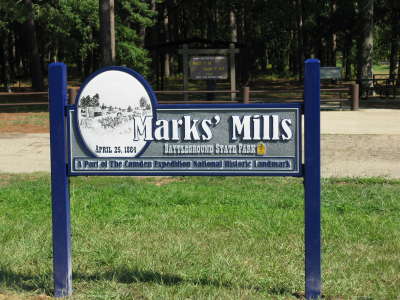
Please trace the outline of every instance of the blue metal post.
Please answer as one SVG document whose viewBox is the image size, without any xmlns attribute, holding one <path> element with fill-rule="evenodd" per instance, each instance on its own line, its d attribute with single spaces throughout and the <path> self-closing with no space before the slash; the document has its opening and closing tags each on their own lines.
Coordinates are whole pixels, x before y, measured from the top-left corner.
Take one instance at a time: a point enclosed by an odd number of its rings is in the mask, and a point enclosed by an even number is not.
<svg viewBox="0 0 400 300">
<path fill-rule="evenodd" d="M 66 154 L 67 148 L 65 107 L 67 103 L 67 69 L 65 64 L 61 63 L 53 63 L 49 65 L 49 100 L 50 122 L 51 175 L 52 209 L 53 255 L 53 272 L 55 293 L 55 297 L 64 297 L 72 295 L 72 278 L 71 247 L 70 211 L 69 190 L 69 184 L 67 176 L 67 169 Z"/>
<path fill-rule="evenodd" d="M 320 197 L 321 190 L 320 171 L 320 62 L 316 59 L 309 59 L 305 61 L 304 88 L 304 107 L 305 129 L 305 163 L 304 178 L 305 200 L 305 291 L 307 299 L 314 299 L 320 297 L 321 293 L 321 216 L 320 207 L 321 209 Z"/>
</svg>

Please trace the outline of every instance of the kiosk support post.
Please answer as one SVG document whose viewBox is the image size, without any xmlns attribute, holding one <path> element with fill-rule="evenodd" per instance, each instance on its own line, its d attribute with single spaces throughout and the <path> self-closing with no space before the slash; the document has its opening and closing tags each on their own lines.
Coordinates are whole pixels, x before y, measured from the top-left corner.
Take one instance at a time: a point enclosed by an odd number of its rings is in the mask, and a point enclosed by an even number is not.
<svg viewBox="0 0 400 300">
<path fill-rule="evenodd" d="M 305 157 L 304 180 L 305 202 L 305 293 L 307 299 L 315 299 L 321 297 L 321 228 L 320 195 L 321 191 L 320 172 L 320 62 L 316 59 L 309 59 L 305 61 L 304 92 L 305 139 Z"/>
<path fill-rule="evenodd" d="M 52 223 L 53 245 L 53 272 L 55 293 L 55 297 L 64 297 L 72 295 L 72 277 L 71 246 L 70 212 L 69 189 L 69 185 L 67 175 L 66 149 L 67 150 L 65 107 L 67 103 L 67 69 L 65 64 L 61 63 L 53 63 L 49 65 L 49 95 L 51 158 L 51 182 L 52 204 Z"/>
</svg>

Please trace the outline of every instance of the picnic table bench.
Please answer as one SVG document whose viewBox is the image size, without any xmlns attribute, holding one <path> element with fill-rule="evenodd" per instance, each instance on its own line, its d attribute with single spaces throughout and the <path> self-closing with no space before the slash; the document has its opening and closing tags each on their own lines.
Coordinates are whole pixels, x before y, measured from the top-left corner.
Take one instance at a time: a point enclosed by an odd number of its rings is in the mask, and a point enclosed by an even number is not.
<svg viewBox="0 0 400 300">
<path fill-rule="evenodd" d="M 366 99 L 369 97 L 377 94 L 382 98 L 388 98 L 392 97 L 394 99 L 400 90 L 400 81 L 397 79 L 389 78 L 387 74 L 374 74 L 372 78 L 366 78 L 359 81 L 361 93 L 362 97 Z"/>
</svg>

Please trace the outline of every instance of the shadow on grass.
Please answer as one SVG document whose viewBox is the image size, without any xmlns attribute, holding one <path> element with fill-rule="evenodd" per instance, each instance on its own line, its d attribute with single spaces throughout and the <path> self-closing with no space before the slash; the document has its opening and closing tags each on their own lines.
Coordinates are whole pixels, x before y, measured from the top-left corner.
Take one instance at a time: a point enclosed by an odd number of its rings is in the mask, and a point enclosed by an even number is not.
<svg viewBox="0 0 400 300">
<path fill-rule="evenodd" d="M 100 280 L 115 281 L 126 284 L 135 283 L 152 283 L 169 286 L 175 285 L 186 284 L 220 287 L 230 289 L 234 288 L 245 289 L 259 292 L 263 291 L 268 294 L 273 295 L 290 295 L 299 298 L 303 298 L 303 293 L 293 292 L 288 288 L 283 286 L 266 288 L 256 284 L 252 285 L 239 285 L 232 282 L 226 281 L 215 280 L 207 278 L 183 278 L 179 276 L 171 274 L 164 274 L 158 272 L 124 268 L 119 268 L 115 270 L 103 273 L 99 273 L 90 275 L 79 273 L 73 273 L 73 278 L 77 280 L 90 281 L 96 281 Z"/>
<path fill-rule="evenodd" d="M 8 289 L 13 289 L 19 291 L 36 292 L 43 293 L 49 295 L 53 295 L 52 277 L 52 273 L 41 273 L 33 275 L 34 274 L 27 274 L 14 272 L 8 269 L 0 267 L 0 286 L 6 287 Z"/>
<path fill-rule="evenodd" d="M 251 290 L 257 292 L 264 292 L 269 295 L 290 295 L 300 299 L 304 298 L 303 293 L 293 292 L 288 287 L 278 286 L 266 288 L 256 284 L 252 285 L 239 285 L 232 282 L 215 280 L 207 278 L 186 279 L 176 275 L 136 269 L 118 268 L 116 270 L 102 273 L 88 274 L 77 272 L 73 272 L 73 280 L 80 281 L 114 281 L 125 284 L 136 283 L 153 283 L 161 285 L 170 286 L 184 284 L 188 284 L 206 286 L 211 286 L 230 289 L 234 288 Z M 19 273 L 14 272 L 8 269 L 4 269 L 0 267 L 0 286 L 19 291 L 35 292 L 37 291 L 52 296 L 54 295 L 53 286 L 52 273 L 44 273 L 35 275 Z"/>
</svg>

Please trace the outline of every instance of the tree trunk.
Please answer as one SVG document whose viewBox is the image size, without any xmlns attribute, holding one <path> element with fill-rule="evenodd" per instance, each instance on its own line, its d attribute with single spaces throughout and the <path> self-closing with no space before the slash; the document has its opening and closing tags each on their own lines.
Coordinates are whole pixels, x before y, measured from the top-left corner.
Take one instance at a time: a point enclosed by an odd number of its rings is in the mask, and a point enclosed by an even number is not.
<svg viewBox="0 0 400 300">
<path fill-rule="evenodd" d="M 10 34 L 7 29 L 3 31 L 2 30 L 0 37 L 3 42 L 0 46 L 0 50 L 1 54 L 0 56 L 1 66 L 1 77 L 0 79 L 2 84 L 3 84 L 6 91 L 11 92 L 11 85 L 10 87 L 11 81 L 11 62 L 10 64 L 11 59 L 10 55 L 12 54 L 11 51 L 9 37 L 8 37 Z"/>
<path fill-rule="evenodd" d="M 206 15 L 207 21 L 207 39 L 213 41 L 214 41 L 216 37 L 216 28 L 217 24 L 215 22 L 213 12 L 214 14 L 215 4 L 214 6 L 215 2 L 212 0 L 208 0 L 207 3 L 207 17 Z"/>
<path fill-rule="evenodd" d="M 25 0 L 25 5 L 27 9 L 28 13 L 28 17 L 26 23 L 26 29 L 29 46 L 31 50 L 30 61 L 30 66 L 32 82 L 32 88 L 36 91 L 40 91 L 44 89 L 43 73 L 41 67 L 41 61 L 38 47 L 34 17 L 33 9 L 32 0 Z"/>
<path fill-rule="evenodd" d="M 159 35 L 160 21 L 159 12 L 161 5 L 156 3 L 156 0 L 150 0 L 150 9 L 154 12 L 157 17 L 154 26 L 150 27 L 146 30 L 146 43 L 145 41 L 146 46 L 151 48 L 150 52 L 151 58 L 151 71 L 152 69 L 151 76 L 152 74 L 151 80 L 156 82 L 158 90 L 159 73 L 158 68 L 159 70 L 158 61 L 158 50 L 155 46 L 159 40 Z"/>
<path fill-rule="evenodd" d="M 244 39 L 244 9 L 240 8 L 235 15 L 236 19 L 237 36 L 237 40 L 243 43 Z M 245 61 L 245 53 L 246 49 L 242 48 L 239 53 L 237 61 L 237 79 L 242 85 L 245 81 L 244 77 Z"/>
<path fill-rule="evenodd" d="M 139 41 L 138 45 L 140 48 L 144 48 L 145 46 L 146 30 L 146 26 L 144 24 L 140 24 L 139 27 Z"/>
<path fill-rule="evenodd" d="M 101 60 L 101 66 L 114 65 L 115 63 L 115 36 L 114 13 L 114 0 L 99 0 L 100 36 Z"/>
<path fill-rule="evenodd" d="M 168 8 L 169 7 L 165 6 L 163 18 L 163 26 L 165 37 L 165 41 L 167 44 L 170 40 L 169 27 L 169 21 Z M 169 78 L 170 76 L 170 56 L 167 49 L 166 53 L 165 51 L 164 60 L 164 74 L 165 78 Z"/>
<path fill-rule="evenodd" d="M 392 20 L 391 25 L 391 43 L 390 64 L 390 79 L 395 79 L 399 66 L 399 59 L 400 37 L 400 9 L 395 8 L 393 2 L 392 13 L 392 17 L 391 15 Z"/>
<path fill-rule="evenodd" d="M 243 42 L 244 40 L 246 46 L 245 47 L 242 51 L 242 71 L 241 69 L 242 75 L 243 85 L 248 86 L 249 86 L 250 82 L 250 69 L 251 59 L 250 57 L 251 47 L 249 39 L 251 39 L 251 34 L 249 31 L 249 27 L 251 26 L 249 23 L 250 13 L 246 6 L 243 10 L 243 16 L 242 14 L 243 22 Z"/>
<path fill-rule="evenodd" d="M 9 92 L 11 92 L 11 85 L 10 87 L 11 82 L 11 78 L 10 59 L 10 51 L 8 34 L 10 33 L 6 32 L 3 40 L 3 44 L 4 50 L 3 48 L 4 66 L 4 85 L 5 89 Z"/>
<path fill-rule="evenodd" d="M 398 63 L 397 78 L 396 85 L 399 86 L 400 84 L 400 56 L 399 54 Z"/>
<path fill-rule="evenodd" d="M 345 35 L 344 46 L 342 51 L 343 57 L 343 65 L 345 72 L 345 80 L 351 80 L 352 76 L 351 71 L 352 59 L 351 55 L 353 44 L 352 39 L 352 33 L 348 32 Z"/>
<path fill-rule="evenodd" d="M 389 75 L 390 73 L 390 79 L 395 79 L 399 68 L 399 41 L 397 40 L 392 40 L 391 43 L 390 65 L 390 70 Z"/>
<path fill-rule="evenodd" d="M 326 48 L 326 44 L 323 39 L 324 38 L 320 37 L 314 40 L 314 49 L 316 56 L 320 61 L 321 66 L 326 66 L 326 51 L 324 51 Z M 319 24 L 318 26 L 320 26 Z"/>
<path fill-rule="evenodd" d="M 25 69 L 23 57 L 22 50 L 23 49 L 21 41 L 21 37 L 23 33 L 21 35 L 21 26 L 18 24 L 14 24 L 15 45 L 15 78 L 19 81 L 20 81 L 24 74 L 26 67 Z"/>
<path fill-rule="evenodd" d="M 5 62 L 4 45 L 2 44 L 0 44 L 0 83 L 3 84 L 4 84 L 6 80 L 5 79 Z M 3 34 L 5 33 L 0 32 L 0 39 L 3 40 L 4 38 Z"/>
<path fill-rule="evenodd" d="M 305 58 L 304 51 L 304 36 L 303 21 L 303 17 L 302 0 L 296 0 L 297 22 L 297 57 L 298 73 L 298 77 L 299 81 L 301 81 L 303 77 L 303 66 Z"/>
<path fill-rule="evenodd" d="M 360 82 L 362 78 L 363 79 L 368 79 L 372 78 L 372 68 L 373 62 L 372 58 L 373 50 L 373 29 L 374 25 L 373 20 L 373 14 L 374 0 L 359 0 L 359 5 L 360 35 L 358 39 L 358 61 L 357 78 Z M 372 85 L 372 82 L 367 83 Z"/>
<path fill-rule="evenodd" d="M 332 66 L 336 66 L 336 61 L 337 43 L 337 39 L 336 32 L 331 32 L 330 37 L 329 61 L 329 65 Z M 336 0 L 332 0 L 331 5 L 331 18 L 336 12 L 337 7 L 336 4 Z"/>
<path fill-rule="evenodd" d="M 237 28 L 235 12 L 234 11 L 232 7 L 229 14 L 230 18 L 230 28 L 231 42 L 233 43 L 237 43 Z"/>
<path fill-rule="evenodd" d="M 16 78 L 17 73 L 16 66 L 16 42 L 15 31 L 13 27 L 10 31 L 9 36 L 9 43 L 10 63 L 10 72 L 11 82 L 14 83 Z"/>
<path fill-rule="evenodd" d="M 88 54 L 85 58 L 84 56 L 84 77 L 86 77 L 93 72 L 94 72 L 95 68 L 94 63 L 95 65 L 95 57 L 93 48 L 92 50 L 91 48 L 89 52 L 88 50 Z M 90 40 L 93 39 L 92 33 L 89 33 L 89 38 Z M 104 66 L 106 66 L 105 64 Z"/>
<path fill-rule="evenodd" d="M 337 46 L 337 38 L 336 33 L 332 33 L 331 38 L 331 45 L 330 65 L 336 67 L 337 61 L 336 62 Z"/>
</svg>

